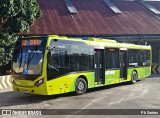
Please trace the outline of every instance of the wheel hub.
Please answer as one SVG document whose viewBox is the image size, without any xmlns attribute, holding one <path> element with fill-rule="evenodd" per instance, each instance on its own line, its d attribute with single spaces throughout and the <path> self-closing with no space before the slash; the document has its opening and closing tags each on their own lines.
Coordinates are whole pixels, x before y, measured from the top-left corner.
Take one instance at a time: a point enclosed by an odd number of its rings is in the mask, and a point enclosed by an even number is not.
<svg viewBox="0 0 160 118">
<path fill-rule="evenodd" d="M 79 82 L 77 88 L 78 86 L 78 88 L 81 92 L 84 88 L 84 86 L 83 82 Z"/>
<path fill-rule="evenodd" d="M 138 81 L 137 80 L 137 76 L 136 73 L 133 73 L 132 77 L 134 82 Z"/>
</svg>

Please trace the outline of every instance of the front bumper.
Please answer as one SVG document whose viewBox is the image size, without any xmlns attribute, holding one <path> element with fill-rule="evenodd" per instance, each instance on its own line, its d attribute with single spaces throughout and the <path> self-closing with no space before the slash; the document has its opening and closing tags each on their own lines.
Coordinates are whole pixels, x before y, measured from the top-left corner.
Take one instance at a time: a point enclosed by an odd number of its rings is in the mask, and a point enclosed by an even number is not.
<svg viewBox="0 0 160 118">
<path fill-rule="evenodd" d="M 14 84 L 12 84 L 13 90 L 17 92 L 20 92 L 29 94 L 33 94 L 44 95 L 48 95 L 48 93 L 46 89 L 42 87 L 26 87 L 18 86 Z"/>
</svg>

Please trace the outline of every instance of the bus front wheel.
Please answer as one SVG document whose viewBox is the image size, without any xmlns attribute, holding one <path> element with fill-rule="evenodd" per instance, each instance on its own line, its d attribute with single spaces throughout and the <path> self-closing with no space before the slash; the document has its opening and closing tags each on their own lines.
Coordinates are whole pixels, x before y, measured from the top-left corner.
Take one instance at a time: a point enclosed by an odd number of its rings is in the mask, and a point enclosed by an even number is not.
<svg viewBox="0 0 160 118">
<path fill-rule="evenodd" d="M 85 93 L 87 89 L 87 85 L 86 81 L 82 78 L 78 78 L 76 82 L 75 91 L 76 94 L 79 95 L 84 94 Z"/>
<path fill-rule="evenodd" d="M 135 71 L 133 71 L 132 74 L 131 78 L 131 82 L 132 84 L 136 83 L 136 82 L 138 78 L 137 72 Z"/>
</svg>

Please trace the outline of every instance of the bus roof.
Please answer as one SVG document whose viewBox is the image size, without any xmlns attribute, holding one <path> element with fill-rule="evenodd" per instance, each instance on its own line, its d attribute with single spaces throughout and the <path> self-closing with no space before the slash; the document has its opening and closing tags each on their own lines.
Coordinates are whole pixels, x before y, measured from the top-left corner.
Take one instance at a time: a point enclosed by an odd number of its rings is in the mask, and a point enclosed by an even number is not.
<svg viewBox="0 0 160 118">
<path fill-rule="evenodd" d="M 121 48 L 136 49 L 146 49 L 151 50 L 151 46 L 142 45 L 138 45 L 126 43 L 120 43 L 114 40 L 108 39 L 96 38 L 92 37 L 88 37 L 88 38 L 84 40 L 81 38 L 70 38 L 65 36 L 53 35 L 25 35 L 23 36 L 22 34 L 21 38 L 43 38 L 41 37 L 51 39 L 55 38 L 54 39 L 69 40 L 81 42 L 83 42 L 89 45 L 98 47 L 98 46 L 102 47 L 117 48 Z"/>
<path fill-rule="evenodd" d="M 95 46 L 98 47 L 98 46 L 100 47 L 104 47 L 117 48 L 121 48 L 136 49 L 144 49 L 151 50 L 151 46 L 142 45 L 138 45 L 126 43 L 120 43 L 114 40 L 109 39 L 105 39 L 99 38 L 90 37 L 84 40 L 80 38 L 69 38 L 65 36 L 51 35 L 48 36 L 52 38 L 51 39 L 55 38 L 56 39 L 69 40 L 83 42 L 89 45 Z"/>
</svg>

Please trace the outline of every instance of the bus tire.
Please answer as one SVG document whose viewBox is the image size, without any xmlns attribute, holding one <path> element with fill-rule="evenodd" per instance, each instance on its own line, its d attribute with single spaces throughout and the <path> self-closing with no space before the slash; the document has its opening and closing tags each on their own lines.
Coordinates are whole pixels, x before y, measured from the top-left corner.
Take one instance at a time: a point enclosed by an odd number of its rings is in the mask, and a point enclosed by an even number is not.
<svg viewBox="0 0 160 118">
<path fill-rule="evenodd" d="M 87 82 L 82 78 L 78 78 L 76 82 L 75 91 L 75 92 L 77 95 L 81 95 L 85 93 L 87 89 Z"/>
<path fill-rule="evenodd" d="M 137 72 L 135 71 L 132 72 L 131 81 L 132 85 L 133 84 L 137 82 L 138 76 Z"/>
</svg>

